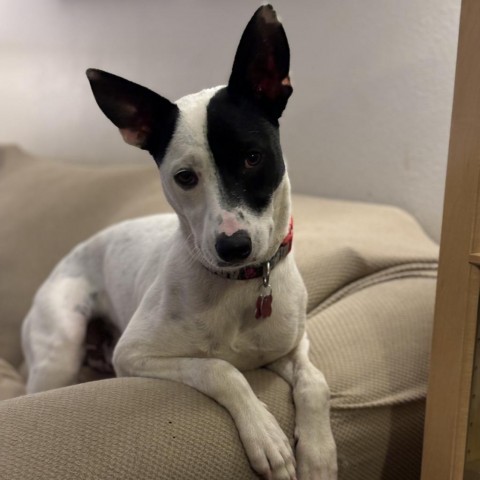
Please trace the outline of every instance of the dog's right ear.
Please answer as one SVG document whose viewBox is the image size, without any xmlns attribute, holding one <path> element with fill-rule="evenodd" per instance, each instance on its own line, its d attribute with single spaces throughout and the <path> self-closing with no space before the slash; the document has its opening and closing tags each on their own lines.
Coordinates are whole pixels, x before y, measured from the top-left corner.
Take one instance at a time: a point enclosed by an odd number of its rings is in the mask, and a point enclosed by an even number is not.
<svg viewBox="0 0 480 480">
<path fill-rule="evenodd" d="M 154 92 L 144 87 L 107 72 L 96 69 L 88 69 L 86 73 L 97 103 L 105 115 L 118 127 L 125 142 L 150 152 L 154 157 L 158 161 L 163 154 L 173 133 L 179 110 L 177 106 Z"/>
</svg>

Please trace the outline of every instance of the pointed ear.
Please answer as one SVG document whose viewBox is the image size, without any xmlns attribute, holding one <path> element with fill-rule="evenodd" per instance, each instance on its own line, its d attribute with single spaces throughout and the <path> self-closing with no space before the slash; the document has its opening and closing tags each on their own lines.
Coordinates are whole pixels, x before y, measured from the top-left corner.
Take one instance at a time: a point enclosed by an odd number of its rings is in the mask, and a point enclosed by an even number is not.
<svg viewBox="0 0 480 480">
<path fill-rule="evenodd" d="M 97 103 L 105 115 L 118 127 L 125 142 L 143 149 L 148 150 L 155 158 L 163 154 L 173 133 L 178 115 L 178 107 L 166 99 L 146 88 L 117 76 L 97 69 L 88 69 L 86 73 Z"/>
<path fill-rule="evenodd" d="M 276 121 L 281 115 L 293 90 L 289 77 L 289 69 L 290 57 L 288 41 L 284 29 L 271 5 L 264 5 L 257 10 L 249 22 L 242 36 L 236 53 L 228 88 L 233 95 L 245 96 L 251 99 L 261 107 L 269 117 Z"/>
</svg>

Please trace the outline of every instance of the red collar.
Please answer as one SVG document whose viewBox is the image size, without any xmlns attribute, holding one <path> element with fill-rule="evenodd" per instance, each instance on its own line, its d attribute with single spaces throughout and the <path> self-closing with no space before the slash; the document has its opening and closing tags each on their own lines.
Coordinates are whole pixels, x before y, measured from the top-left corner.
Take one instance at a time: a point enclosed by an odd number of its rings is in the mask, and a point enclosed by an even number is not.
<svg viewBox="0 0 480 480">
<path fill-rule="evenodd" d="M 269 269 L 272 270 L 279 262 L 281 260 L 286 257 L 291 250 L 293 241 L 293 217 L 290 217 L 289 228 L 288 232 L 273 257 L 268 261 L 261 264 L 247 266 L 233 272 L 211 271 L 217 275 L 226 278 L 234 280 L 247 280 L 264 277 L 265 266 L 269 263 Z"/>
</svg>

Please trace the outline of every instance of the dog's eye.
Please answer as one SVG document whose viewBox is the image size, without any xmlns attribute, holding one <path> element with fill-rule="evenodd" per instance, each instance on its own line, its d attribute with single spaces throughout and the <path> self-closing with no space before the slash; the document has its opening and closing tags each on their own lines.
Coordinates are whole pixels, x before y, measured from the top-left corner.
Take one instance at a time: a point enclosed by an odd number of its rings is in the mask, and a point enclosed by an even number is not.
<svg viewBox="0 0 480 480">
<path fill-rule="evenodd" d="M 261 163 L 263 159 L 263 155 L 259 152 L 255 151 L 251 151 L 250 153 L 249 151 L 245 159 L 245 167 L 248 168 L 253 168 L 257 166 Z"/>
<path fill-rule="evenodd" d="M 191 170 L 181 170 L 174 175 L 174 178 L 177 184 L 184 189 L 190 189 L 196 186 L 198 182 L 198 176 Z"/>
</svg>

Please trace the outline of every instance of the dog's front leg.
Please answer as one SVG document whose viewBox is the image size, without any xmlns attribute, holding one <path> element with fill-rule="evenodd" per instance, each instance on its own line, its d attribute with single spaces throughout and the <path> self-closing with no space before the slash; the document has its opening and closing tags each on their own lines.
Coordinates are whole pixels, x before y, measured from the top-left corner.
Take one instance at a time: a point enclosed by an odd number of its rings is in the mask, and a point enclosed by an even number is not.
<svg viewBox="0 0 480 480">
<path fill-rule="evenodd" d="M 257 398 L 243 375 L 234 367 L 224 360 L 205 358 L 169 358 L 143 354 L 139 355 L 131 352 L 139 351 L 142 347 L 125 344 L 116 348 L 114 356 L 114 366 L 118 376 L 139 376 L 173 380 L 189 385 L 217 401 L 229 411 L 234 420 L 251 466 L 264 477 L 272 480 L 295 479 L 295 458 L 288 439 L 273 416 Z"/>
<path fill-rule="evenodd" d="M 296 411 L 295 428 L 297 471 L 299 480 L 335 480 L 337 476 L 336 448 L 330 425 L 329 405 L 330 393 L 324 376 L 310 361 L 308 357 L 309 342 L 305 334 L 299 345 L 287 355 L 274 362 L 267 367 L 281 376 L 292 386 Z"/>
</svg>

